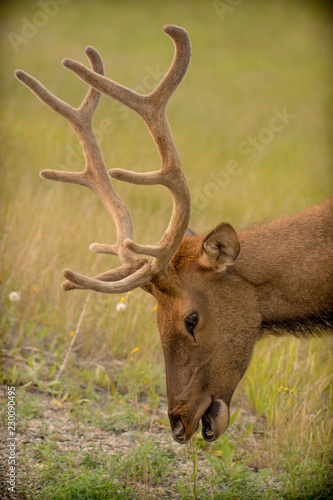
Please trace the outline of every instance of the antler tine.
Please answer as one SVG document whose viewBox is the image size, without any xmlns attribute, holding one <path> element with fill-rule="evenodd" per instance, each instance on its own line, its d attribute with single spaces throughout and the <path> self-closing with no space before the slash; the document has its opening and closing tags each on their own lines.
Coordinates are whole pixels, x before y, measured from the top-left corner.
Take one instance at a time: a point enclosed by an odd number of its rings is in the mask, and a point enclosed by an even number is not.
<svg viewBox="0 0 333 500">
<path fill-rule="evenodd" d="M 68 120 L 72 126 L 79 123 L 79 117 L 78 110 L 74 108 L 67 103 L 58 98 L 44 87 L 38 80 L 22 70 L 17 70 L 15 73 L 16 78 L 24 84 L 45 104 Z M 100 92 L 93 88 L 90 88 L 79 109 L 88 112 L 91 119 L 101 97 Z M 102 59 L 99 53 L 94 49 L 87 46 L 86 53 L 91 63 L 92 69 L 100 74 L 104 74 L 104 68 Z"/>
<path fill-rule="evenodd" d="M 93 278 L 94 279 L 104 281 L 110 281 L 114 282 L 122 280 L 128 276 L 128 270 L 122 266 L 121 267 L 113 269 L 98 275 Z M 62 289 L 65 291 L 69 291 L 73 289 L 86 289 L 86 286 L 81 286 L 70 281 L 66 279 L 66 281 L 62 283 Z M 69 278 L 73 272 L 67 269 L 63 271 L 67 277 L 67 272 Z"/>
</svg>

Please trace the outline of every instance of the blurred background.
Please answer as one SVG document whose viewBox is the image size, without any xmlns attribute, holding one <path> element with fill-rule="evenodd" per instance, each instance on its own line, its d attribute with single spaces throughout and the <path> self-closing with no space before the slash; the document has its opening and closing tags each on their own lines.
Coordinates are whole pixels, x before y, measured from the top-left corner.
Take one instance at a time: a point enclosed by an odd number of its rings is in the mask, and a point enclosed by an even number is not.
<svg viewBox="0 0 333 500">
<path fill-rule="evenodd" d="M 83 48 L 90 44 L 101 52 L 107 76 L 142 93 L 150 93 L 173 61 L 173 43 L 162 31 L 164 24 L 177 24 L 188 30 L 192 45 L 192 58 L 188 74 L 168 105 L 168 116 L 192 195 L 191 229 L 203 233 L 225 220 L 239 229 L 252 223 L 300 211 L 333 195 L 332 147 L 333 111 L 332 88 L 333 24 L 329 3 L 310 1 L 164 1 L 106 1 L 59 0 L 1 2 L 2 63 L 1 68 L 1 240 L 0 253 L 3 381 L 38 384 L 47 389 L 60 368 L 83 309 L 83 320 L 63 376 L 68 392 L 86 391 L 89 384 L 126 392 L 135 380 L 139 394 L 147 392 L 147 383 L 163 397 L 165 393 L 163 360 L 156 323 L 155 300 L 139 289 L 123 297 L 92 294 L 86 302 L 87 291 L 60 292 L 64 266 L 90 276 L 117 266 L 117 258 L 90 253 L 87 246 L 94 241 L 109 243 L 115 242 L 114 224 L 94 194 L 81 187 L 42 180 L 37 173 L 44 168 L 79 170 L 85 166 L 75 134 L 64 119 L 48 109 L 14 78 L 14 70 L 20 68 L 38 78 L 53 94 L 78 107 L 88 87 L 60 64 L 67 56 L 87 64 Z M 302 342 L 288 339 L 270 339 L 259 344 L 251 367 L 234 398 L 244 407 L 266 416 L 279 384 L 295 384 L 306 401 L 321 409 L 320 393 L 332 396 L 332 342 L 325 338 Z M 119 167 L 142 172 L 159 168 L 159 157 L 145 126 L 135 114 L 103 95 L 93 121 L 108 168 Z M 169 192 L 162 187 L 139 187 L 115 181 L 116 188 L 128 207 L 133 220 L 135 241 L 154 245 L 167 227 L 172 207 Z M 327 426 L 332 414 L 324 411 L 323 435 L 331 436 Z M 295 414 L 295 437 L 300 415 L 306 416 L 301 407 Z M 121 299 L 127 309 L 116 310 Z M 258 386 L 266 389 L 258 397 Z"/>
</svg>

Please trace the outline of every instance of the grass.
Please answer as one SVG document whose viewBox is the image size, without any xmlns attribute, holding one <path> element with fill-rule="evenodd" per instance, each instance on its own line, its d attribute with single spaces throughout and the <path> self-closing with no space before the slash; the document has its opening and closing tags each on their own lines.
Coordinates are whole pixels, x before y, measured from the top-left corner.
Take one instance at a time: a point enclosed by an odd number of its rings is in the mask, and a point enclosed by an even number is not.
<svg viewBox="0 0 333 500">
<path fill-rule="evenodd" d="M 168 106 L 168 114 L 192 194 L 193 211 L 191 226 L 196 232 L 207 231 L 225 219 L 239 228 L 259 220 L 297 212 L 332 195 L 333 180 L 331 143 L 332 115 L 332 33 L 330 15 L 321 2 L 242 2 L 226 13 L 224 21 L 212 2 L 138 2 L 70 1 L 14 51 L 8 33 L 22 34 L 24 18 L 32 22 L 41 7 L 35 2 L 15 1 L 1 5 L 3 61 L 1 69 L 1 135 L 2 139 L 0 276 L 2 383 L 20 387 L 19 431 L 44 415 L 38 394 L 49 394 L 61 409 L 69 404 L 73 421 L 112 434 L 135 433 L 139 438 L 123 461 L 119 454 L 102 455 L 98 449 L 80 453 L 66 452 L 54 446 L 51 433 L 44 444 L 26 444 L 20 461 L 26 473 L 19 487 L 29 493 L 28 482 L 34 463 L 34 498 L 150 498 L 167 495 L 169 471 L 174 467 L 178 472 L 173 493 L 181 498 L 244 498 L 278 498 L 329 498 L 332 485 L 330 462 L 332 454 L 332 338 L 305 340 L 269 338 L 258 344 L 250 367 L 234 397 L 234 407 L 240 410 L 227 434 L 209 449 L 196 437 L 187 457 L 170 443 L 159 451 L 159 434 L 148 433 L 158 423 L 162 436 L 169 436 L 167 420 L 159 412 L 166 409 L 163 359 L 156 323 L 155 302 L 140 289 L 124 296 L 125 310 L 116 311 L 121 297 L 92 294 L 84 309 L 86 292 L 61 293 L 61 268 L 68 267 L 92 275 L 117 264 L 107 256 L 90 254 L 87 246 L 94 241 L 112 242 L 115 238 L 114 226 L 93 194 L 76 186 L 48 183 L 37 177 L 41 168 L 81 168 L 83 160 L 73 133 L 63 119 L 46 109 L 12 76 L 16 67 L 29 71 L 60 97 L 78 106 L 86 86 L 59 65 L 62 59 L 69 56 L 84 62 L 83 48 L 90 43 L 103 54 L 107 75 L 129 86 L 149 92 L 159 73 L 166 70 L 172 58 L 172 45 L 160 28 L 168 22 L 186 27 L 192 40 L 192 59 L 188 75 Z M 118 166 L 139 171 L 155 169 L 160 161 L 148 133 L 138 117 L 104 97 L 94 119 L 108 167 Z M 114 182 L 132 213 L 136 241 L 154 243 L 168 224 L 171 207 L 170 195 L 161 187 L 146 188 Z M 285 109 L 292 116 L 280 132 L 267 136 L 272 118 Z M 251 159 L 244 152 L 253 137 L 259 141 Z M 21 300 L 12 303 L 8 294 L 19 291 Z M 236 170 L 228 170 L 229 161 L 237 162 Z M 216 188 L 216 178 L 224 179 L 223 187 Z"/>
<path fill-rule="evenodd" d="M 234 499 L 253 498 L 329 498 L 331 483 L 327 461 L 320 461 L 314 456 L 295 463 L 291 475 L 288 463 L 281 464 L 279 473 L 272 467 L 254 469 L 240 453 L 239 448 L 247 442 L 251 434 L 249 430 L 236 437 L 235 432 L 226 434 L 212 446 L 208 446 L 201 438 L 195 437 L 186 455 L 186 466 L 185 471 L 181 452 L 184 448 L 175 447 L 167 438 L 156 446 L 156 436 L 149 437 L 147 433 L 141 432 L 131 434 L 131 444 L 121 453 L 105 453 L 106 442 L 98 447 L 85 438 L 86 446 L 70 450 L 65 438 L 60 440 L 53 425 L 52 432 L 44 428 L 44 439 L 24 445 L 22 467 L 25 471 L 27 484 L 22 490 L 33 494 L 31 498 L 105 498 L 112 494 L 119 498 L 167 498 L 171 493 L 173 498 L 230 498 Z M 94 429 L 94 434 L 98 435 L 98 421 L 77 420 L 76 414 L 74 419 L 78 425 L 76 431 L 78 435 L 82 429 L 78 423 L 84 423 L 84 427 Z M 242 424 L 235 419 L 236 428 Z M 101 413 L 106 410 L 100 408 Z"/>
</svg>

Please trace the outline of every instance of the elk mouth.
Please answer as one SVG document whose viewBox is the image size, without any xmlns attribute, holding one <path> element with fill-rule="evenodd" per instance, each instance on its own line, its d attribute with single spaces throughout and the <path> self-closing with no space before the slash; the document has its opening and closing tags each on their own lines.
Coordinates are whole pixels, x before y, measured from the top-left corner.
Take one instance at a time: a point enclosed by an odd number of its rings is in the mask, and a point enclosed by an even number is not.
<svg viewBox="0 0 333 500">
<path fill-rule="evenodd" d="M 207 410 L 204 414 L 201 419 L 202 423 L 202 435 L 206 442 L 211 442 L 217 439 L 226 429 L 229 423 L 230 416 L 229 412 L 229 408 L 223 400 L 214 400 L 211 404 Z"/>
<path fill-rule="evenodd" d="M 213 400 L 201 417 L 202 427 L 202 435 L 206 442 L 211 442 L 217 439 L 226 429 L 229 423 L 229 408 L 225 402 L 221 399 Z M 196 417 L 186 427 L 182 419 L 179 415 L 175 415 L 171 412 L 169 412 L 169 418 L 172 430 L 173 437 L 175 441 L 181 444 L 186 444 L 198 429 L 200 418 L 198 418 L 197 425 L 195 426 Z"/>
</svg>

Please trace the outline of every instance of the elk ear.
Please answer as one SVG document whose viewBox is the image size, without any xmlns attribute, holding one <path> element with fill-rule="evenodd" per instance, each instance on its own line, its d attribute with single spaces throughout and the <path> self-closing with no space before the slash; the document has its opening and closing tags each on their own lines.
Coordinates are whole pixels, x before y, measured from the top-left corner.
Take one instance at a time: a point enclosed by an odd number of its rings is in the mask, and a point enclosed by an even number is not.
<svg viewBox="0 0 333 500">
<path fill-rule="evenodd" d="M 240 250 L 240 243 L 236 232 L 230 224 L 226 223 L 222 223 L 207 235 L 203 241 L 199 260 L 199 264 L 206 269 L 212 269 L 218 272 L 224 271 L 228 265 L 232 265 L 238 257 Z"/>
</svg>

